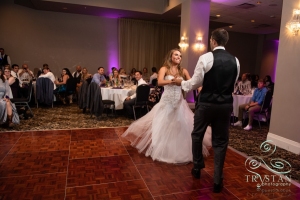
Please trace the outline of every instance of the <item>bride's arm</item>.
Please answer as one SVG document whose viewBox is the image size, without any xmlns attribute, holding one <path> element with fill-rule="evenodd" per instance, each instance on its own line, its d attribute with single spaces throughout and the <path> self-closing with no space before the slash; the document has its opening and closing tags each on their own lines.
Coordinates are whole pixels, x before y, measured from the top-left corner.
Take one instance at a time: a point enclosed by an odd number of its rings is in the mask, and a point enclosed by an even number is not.
<svg viewBox="0 0 300 200">
<path fill-rule="evenodd" d="M 165 75 L 167 71 L 167 68 L 165 67 L 161 67 L 160 71 L 159 69 L 158 78 L 158 86 L 162 86 L 170 84 L 174 83 L 173 82 L 172 80 L 164 80 Z"/>
<path fill-rule="evenodd" d="M 188 71 L 184 68 L 183 71 L 184 77 L 185 75 L 185 80 L 187 80 L 191 79 L 191 78 Z"/>
</svg>

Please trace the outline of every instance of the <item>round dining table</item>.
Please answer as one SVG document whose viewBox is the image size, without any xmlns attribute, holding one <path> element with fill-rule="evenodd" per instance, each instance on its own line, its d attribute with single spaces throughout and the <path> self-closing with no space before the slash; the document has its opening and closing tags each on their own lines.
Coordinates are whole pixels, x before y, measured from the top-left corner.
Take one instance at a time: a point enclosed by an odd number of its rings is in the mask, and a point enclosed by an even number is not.
<svg viewBox="0 0 300 200">
<path fill-rule="evenodd" d="M 101 87 L 101 92 L 103 101 L 104 100 L 110 100 L 115 101 L 115 109 L 118 110 L 123 109 L 123 103 L 126 97 L 131 96 L 135 91 L 135 89 L 131 88 L 121 88 L 105 87 Z"/>
<path fill-rule="evenodd" d="M 233 94 L 232 97 L 233 95 L 233 112 L 235 117 L 238 117 L 239 109 L 239 105 L 243 104 L 250 103 L 252 97 L 252 93 L 251 95 L 237 95 Z"/>
</svg>

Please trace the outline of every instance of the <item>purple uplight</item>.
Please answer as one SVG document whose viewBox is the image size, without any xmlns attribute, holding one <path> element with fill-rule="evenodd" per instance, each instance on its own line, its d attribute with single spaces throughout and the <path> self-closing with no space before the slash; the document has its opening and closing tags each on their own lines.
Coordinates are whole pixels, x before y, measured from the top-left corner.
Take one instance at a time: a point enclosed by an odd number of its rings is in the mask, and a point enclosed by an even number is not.
<svg viewBox="0 0 300 200">
<path fill-rule="evenodd" d="M 275 57 L 276 59 L 273 66 L 273 70 L 271 75 L 273 79 L 273 82 L 275 82 L 276 76 L 276 72 L 277 64 L 278 54 L 279 40 L 273 40 L 274 42 L 274 48 L 278 49 L 277 50 L 275 53 Z"/>
</svg>

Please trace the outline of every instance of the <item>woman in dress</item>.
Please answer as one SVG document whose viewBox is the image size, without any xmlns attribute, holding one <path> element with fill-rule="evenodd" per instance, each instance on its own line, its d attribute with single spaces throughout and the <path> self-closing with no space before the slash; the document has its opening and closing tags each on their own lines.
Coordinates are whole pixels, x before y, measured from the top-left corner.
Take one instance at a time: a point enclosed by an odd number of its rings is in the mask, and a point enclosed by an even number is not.
<svg viewBox="0 0 300 200">
<path fill-rule="evenodd" d="M 0 124 L 2 124 L 7 123 L 8 127 L 13 127 L 14 124 L 18 124 L 19 122 L 19 117 L 16 109 L 14 104 L 12 102 L 11 104 L 10 98 L 12 98 L 12 95 L 10 87 L 8 82 L 3 74 L 1 74 L 0 77 Z"/>
<path fill-rule="evenodd" d="M 67 81 L 71 78 L 73 78 L 71 73 L 70 72 L 68 68 L 63 68 L 61 77 L 62 75 L 61 81 L 55 80 L 54 84 L 55 83 L 58 87 L 54 90 L 54 93 L 59 95 L 58 98 L 64 103 L 62 104 L 66 104 L 66 100 L 65 95 L 64 95 L 67 89 Z"/>
<path fill-rule="evenodd" d="M 82 71 L 82 75 L 79 83 L 77 83 L 77 85 L 76 90 L 78 94 L 79 89 L 82 85 L 84 81 L 92 77 L 92 75 L 88 73 L 88 71 L 86 67 L 83 67 Z"/>
<path fill-rule="evenodd" d="M 160 100 L 147 115 L 132 123 L 127 130 L 122 136 L 129 140 L 132 146 L 138 149 L 139 153 L 143 152 L 147 156 L 151 156 L 153 160 L 163 161 L 162 162 L 178 164 L 183 163 L 187 163 L 192 161 L 192 143 L 191 134 L 193 127 L 193 119 L 194 115 L 182 95 L 181 86 L 176 86 L 172 80 L 175 78 L 181 78 L 187 80 L 191 78 L 188 71 L 180 66 L 181 60 L 181 52 L 177 49 L 173 49 L 167 54 L 163 67 L 159 70 L 158 79 L 158 85 L 164 86 L 164 92 Z M 203 141 L 203 153 L 206 157 L 208 155 L 208 151 L 206 147 L 211 146 L 211 130 L 208 128 Z"/>
</svg>

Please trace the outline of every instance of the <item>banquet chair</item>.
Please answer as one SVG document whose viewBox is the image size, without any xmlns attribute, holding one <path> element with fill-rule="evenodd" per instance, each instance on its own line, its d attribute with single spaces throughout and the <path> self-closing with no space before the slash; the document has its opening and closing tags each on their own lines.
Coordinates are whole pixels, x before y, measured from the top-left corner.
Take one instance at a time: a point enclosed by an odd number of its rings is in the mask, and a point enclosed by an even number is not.
<svg viewBox="0 0 300 200">
<path fill-rule="evenodd" d="M 153 79 L 151 83 L 153 86 L 157 86 L 158 81 L 156 77 L 155 79 Z"/>
<path fill-rule="evenodd" d="M 97 83 L 91 82 L 88 88 L 87 97 L 87 108 L 90 110 L 91 118 L 93 114 L 94 115 L 99 119 L 100 119 L 104 109 L 112 109 L 112 112 L 115 116 L 115 102 L 111 100 L 103 100 L 102 98 L 101 89 Z M 108 116 L 108 111 L 107 114 Z"/>
<path fill-rule="evenodd" d="M 27 98 L 16 98 L 10 99 L 12 103 L 14 103 L 16 107 L 25 107 L 25 112 L 27 107 L 30 110 L 31 114 L 32 117 L 33 115 L 32 111 L 29 105 L 30 101 L 31 101 L 32 91 L 33 87 L 32 89 L 32 81 L 30 81 L 30 83 L 28 85 L 28 93 Z"/>
<path fill-rule="evenodd" d="M 139 107 L 140 108 L 147 108 L 147 112 L 149 112 L 148 101 L 150 90 L 150 86 L 146 84 L 141 84 L 143 85 L 139 85 L 136 90 L 136 95 L 135 104 L 133 106 L 134 119 L 136 120 L 136 114 L 135 109 Z"/>
<path fill-rule="evenodd" d="M 261 121 L 266 122 L 269 126 L 268 121 L 270 117 L 270 110 L 272 103 L 272 92 L 268 91 L 265 95 L 264 98 L 260 111 L 254 113 L 253 119 L 258 121 L 259 127 L 261 130 Z M 246 116 L 248 116 L 248 110 L 246 113 Z M 243 123 L 244 125 L 244 120 Z M 244 119 L 245 121 L 245 118 Z"/>
<path fill-rule="evenodd" d="M 37 109 L 39 104 L 44 104 L 48 106 L 50 106 L 51 105 L 53 109 L 54 92 L 53 94 L 54 85 L 52 81 L 48 78 L 38 78 L 36 82 L 36 97 Z"/>
<path fill-rule="evenodd" d="M 83 80 L 83 84 L 80 87 L 78 93 L 78 99 L 77 103 L 80 109 L 83 109 L 83 113 L 85 113 L 87 106 L 87 93 L 89 86 L 90 82 L 86 80 L 84 82 Z"/>
<path fill-rule="evenodd" d="M 268 120 L 269 122 L 270 115 L 270 111 L 272 104 L 272 92 L 270 91 L 268 91 L 265 95 L 263 103 L 260 111 L 255 113 L 254 112 L 254 117 L 253 119 L 257 120 L 259 124 L 260 129 L 261 129 L 261 125 L 260 123 L 261 121 L 266 122 L 269 126 Z"/>
</svg>

